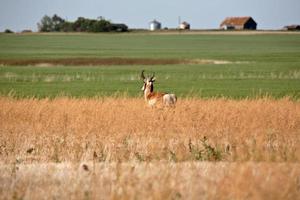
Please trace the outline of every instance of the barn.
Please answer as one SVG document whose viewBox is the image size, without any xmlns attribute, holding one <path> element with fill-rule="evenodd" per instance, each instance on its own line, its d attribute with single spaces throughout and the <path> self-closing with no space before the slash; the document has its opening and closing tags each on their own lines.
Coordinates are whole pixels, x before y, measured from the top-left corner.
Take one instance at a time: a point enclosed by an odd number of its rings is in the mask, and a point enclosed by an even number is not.
<svg viewBox="0 0 300 200">
<path fill-rule="evenodd" d="M 300 25 L 290 25 L 286 26 L 283 28 L 284 30 L 293 31 L 299 31 L 300 29 Z"/>
<path fill-rule="evenodd" d="M 115 23 L 111 24 L 111 27 L 112 31 L 120 32 L 124 32 L 128 31 L 128 26 L 125 24 L 118 24 Z"/>
<path fill-rule="evenodd" d="M 240 30 L 256 30 L 257 28 L 257 24 L 253 19 L 252 17 L 248 16 L 246 17 L 227 17 L 220 25 L 220 29 L 229 30 L 235 30 L 233 29 Z"/>
</svg>

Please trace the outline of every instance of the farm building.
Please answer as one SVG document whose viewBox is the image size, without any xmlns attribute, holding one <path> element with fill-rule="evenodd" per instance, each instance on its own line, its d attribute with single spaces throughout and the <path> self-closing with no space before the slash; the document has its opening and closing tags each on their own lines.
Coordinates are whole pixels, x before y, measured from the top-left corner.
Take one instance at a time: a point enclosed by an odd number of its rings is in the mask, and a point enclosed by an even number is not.
<svg viewBox="0 0 300 200">
<path fill-rule="evenodd" d="M 150 30 L 152 31 L 161 29 L 161 23 L 156 20 L 154 20 L 149 23 L 150 25 Z"/>
<path fill-rule="evenodd" d="M 241 30 L 245 29 L 250 30 L 256 30 L 257 26 L 257 23 L 252 19 L 254 18 L 247 16 L 249 17 L 228 17 L 220 24 L 220 28 L 226 30 L 235 30 L 233 29 Z"/>
<path fill-rule="evenodd" d="M 120 32 L 124 32 L 128 31 L 128 26 L 124 24 L 111 24 L 111 27 L 113 31 Z"/>
<path fill-rule="evenodd" d="M 293 31 L 297 31 L 298 30 L 299 32 L 300 28 L 300 25 L 287 25 L 289 26 L 285 26 L 284 29 L 285 30 Z"/>
<path fill-rule="evenodd" d="M 190 28 L 190 24 L 184 21 L 185 22 L 180 23 L 179 28 L 180 29 L 185 30 L 189 30 Z"/>
</svg>

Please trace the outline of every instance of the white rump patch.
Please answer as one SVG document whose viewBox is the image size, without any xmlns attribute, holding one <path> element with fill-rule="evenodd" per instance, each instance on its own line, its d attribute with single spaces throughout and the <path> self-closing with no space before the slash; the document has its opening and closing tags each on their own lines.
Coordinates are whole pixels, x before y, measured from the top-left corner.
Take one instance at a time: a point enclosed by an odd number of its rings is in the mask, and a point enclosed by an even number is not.
<svg viewBox="0 0 300 200">
<path fill-rule="evenodd" d="M 175 104 L 177 100 L 176 95 L 174 94 L 165 94 L 163 97 L 163 101 L 165 105 L 171 106 L 175 105 Z"/>
</svg>

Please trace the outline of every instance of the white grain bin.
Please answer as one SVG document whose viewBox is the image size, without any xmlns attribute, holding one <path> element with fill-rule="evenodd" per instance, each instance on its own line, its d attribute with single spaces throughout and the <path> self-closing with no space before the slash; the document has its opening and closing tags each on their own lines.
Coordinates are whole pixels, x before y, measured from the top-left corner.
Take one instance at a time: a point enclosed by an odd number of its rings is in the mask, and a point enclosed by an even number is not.
<svg viewBox="0 0 300 200">
<path fill-rule="evenodd" d="M 153 31 L 161 29 L 161 23 L 156 20 L 154 20 L 149 23 L 150 27 L 150 30 Z"/>
</svg>

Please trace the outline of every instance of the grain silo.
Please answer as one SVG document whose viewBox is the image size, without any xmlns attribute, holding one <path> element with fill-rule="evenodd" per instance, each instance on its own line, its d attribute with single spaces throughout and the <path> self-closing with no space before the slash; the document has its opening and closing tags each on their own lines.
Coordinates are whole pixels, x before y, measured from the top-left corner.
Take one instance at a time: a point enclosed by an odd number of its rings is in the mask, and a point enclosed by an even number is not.
<svg viewBox="0 0 300 200">
<path fill-rule="evenodd" d="M 161 29 L 161 23 L 156 20 L 154 20 L 149 23 L 150 25 L 150 30 L 153 31 Z"/>
</svg>

